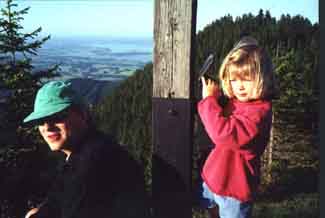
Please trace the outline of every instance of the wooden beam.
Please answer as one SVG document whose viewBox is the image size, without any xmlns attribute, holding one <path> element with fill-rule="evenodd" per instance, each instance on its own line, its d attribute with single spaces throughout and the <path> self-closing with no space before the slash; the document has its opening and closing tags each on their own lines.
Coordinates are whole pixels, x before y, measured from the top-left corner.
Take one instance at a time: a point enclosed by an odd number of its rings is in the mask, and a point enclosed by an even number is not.
<svg viewBox="0 0 325 218">
<path fill-rule="evenodd" d="M 193 55 L 196 26 L 196 16 L 197 0 L 155 0 L 154 44 L 153 87 L 152 109 L 153 117 L 153 145 L 154 149 L 153 156 L 153 177 L 152 186 L 153 190 L 154 216 L 156 218 L 164 217 L 168 218 L 191 217 L 191 188 L 193 119 L 193 90 L 192 85 L 194 80 L 193 75 L 194 53 Z"/>
</svg>

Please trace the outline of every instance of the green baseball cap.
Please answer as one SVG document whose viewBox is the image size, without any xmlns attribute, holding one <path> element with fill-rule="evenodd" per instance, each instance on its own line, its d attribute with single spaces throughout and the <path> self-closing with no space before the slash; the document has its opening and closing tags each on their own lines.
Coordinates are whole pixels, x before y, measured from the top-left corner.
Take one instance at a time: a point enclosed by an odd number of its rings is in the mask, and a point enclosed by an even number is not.
<svg viewBox="0 0 325 218">
<path fill-rule="evenodd" d="M 34 107 L 34 111 L 26 117 L 23 121 L 25 123 L 38 120 L 55 114 L 62 111 L 67 108 L 73 104 L 80 105 L 82 104 L 82 99 L 72 88 L 70 82 L 64 81 L 50 81 L 42 86 L 38 91 L 35 100 Z"/>
</svg>

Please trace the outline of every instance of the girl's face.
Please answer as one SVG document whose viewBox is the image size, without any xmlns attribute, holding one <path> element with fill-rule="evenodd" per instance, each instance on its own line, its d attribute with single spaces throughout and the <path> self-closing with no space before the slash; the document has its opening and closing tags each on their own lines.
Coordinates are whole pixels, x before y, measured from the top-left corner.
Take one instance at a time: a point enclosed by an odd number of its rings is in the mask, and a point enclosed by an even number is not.
<svg viewBox="0 0 325 218">
<path fill-rule="evenodd" d="M 251 100 L 251 97 L 253 93 L 254 86 L 254 82 L 251 75 L 250 77 L 249 75 L 244 73 L 237 68 L 236 67 L 232 68 L 231 66 L 230 71 L 229 80 L 231 89 L 234 96 L 236 98 L 240 101 L 245 102 Z"/>
<path fill-rule="evenodd" d="M 235 98 L 242 102 L 246 102 L 250 100 L 251 100 L 252 93 L 253 89 L 253 80 L 249 79 L 251 78 L 244 77 L 240 77 L 236 76 L 237 77 L 230 77 L 230 85 Z"/>
</svg>

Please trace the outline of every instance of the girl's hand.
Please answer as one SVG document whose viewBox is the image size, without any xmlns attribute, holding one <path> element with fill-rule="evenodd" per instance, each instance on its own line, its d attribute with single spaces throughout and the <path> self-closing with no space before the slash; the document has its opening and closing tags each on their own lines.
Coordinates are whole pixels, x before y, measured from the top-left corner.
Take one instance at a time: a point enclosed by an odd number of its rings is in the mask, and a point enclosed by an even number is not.
<svg viewBox="0 0 325 218">
<path fill-rule="evenodd" d="M 218 93 L 219 87 L 213 80 L 209 79 L 206 80 L 204 77 L 201 77 L 202 85 L 202 98 L 205 98 L 209 96 L 213 96 L 217 97 Z"/>
<path fill-rule="evenodd" d="M 34 208 L 30 210 L 29 210 L 25 216 L 25 218 L 30 218 L 31 217 L 39 211 L 39 208 Z"/>
</svg>

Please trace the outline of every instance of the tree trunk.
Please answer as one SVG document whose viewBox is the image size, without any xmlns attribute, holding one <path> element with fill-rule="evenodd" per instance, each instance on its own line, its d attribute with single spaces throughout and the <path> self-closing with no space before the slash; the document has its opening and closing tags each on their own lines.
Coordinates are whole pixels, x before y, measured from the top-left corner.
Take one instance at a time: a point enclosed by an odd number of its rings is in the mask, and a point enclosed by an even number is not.
<svg viewBox="0 0 325 218">
<path fill-rule="evenodd" d="M 274 129 L 274 118 L 275 116 L 273 112 L 272 117 L 272 125 L 270 135 L 270 139 L 267 148 L 267 153 L 266 160 L 267 158 L 266 165 L 266 179 L 267 183 L 271 183 L 272 179 L 272 170 L 273 154 L 275 138 Z"/>
</svg>

